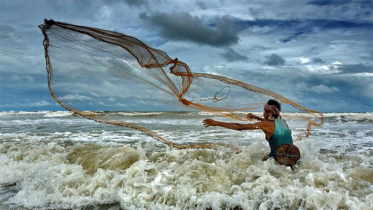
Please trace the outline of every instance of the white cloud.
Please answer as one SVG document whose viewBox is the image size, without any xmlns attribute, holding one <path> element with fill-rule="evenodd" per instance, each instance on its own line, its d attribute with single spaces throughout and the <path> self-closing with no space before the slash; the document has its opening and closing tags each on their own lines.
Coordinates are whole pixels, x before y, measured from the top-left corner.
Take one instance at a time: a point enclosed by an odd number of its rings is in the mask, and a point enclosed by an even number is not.
<svg viewBox="0 0 373 210">
<path fill-rule="evenodd" d="M 7 104 L 9 103 L 2 105 L 0 105 L 0 107 L 41 107 L 53 105 L 57 105 L 56 104 L 52 104 L 44 100 L 41 101 L 29 103 L 17 103 L 19 102 L 12 104 Z"/>
<path fill-rule="evenodd" d="M 47 106 L 51 105 L 51 104 L 43 100 L 42 101 L 30 103 L 28 104 L 26 104 L 26 106 L 37 107 Z"/>
<path fill-rule="evenodd" d="M 100 11 L 101 17 L 102 18 L 109 18 L 112 14 L 113 12 L 111 8 L 105 5 L 105 7 L 104 5 Z"/>
<path fill-rule="evenodd" d="M 81 101 L 86 100 L 94 100 L 90 97 L 78 94 L 69 94 L 67 95 L 66 95 L 62 97 L 61 97 L 58 99 L 65 100 L 77 100 Z"/>
<path fill-rule="evenodd" d="M 105 103 L 100 101 L 100 102 L 97 103 L 101 105 L 104 106 L 112 106 L 110 105 Z"/>
<path fill-rule="evenodd" d="M 332 66 L 322 65 L 322 66 L 315 64 L 317 65 L 305 65 L 301 67 L 299 67 L 299 70 L 304 70 L 302 71 L 310 72 L 316 74 L 332 74 L 341 72 L 341 71 L 337 69 L 333 69 L 333 67 Z"/>
<path fill-rule="evenodd" d="M 328 71 L 326 70 L 330 70 L 329 66 L 325 65 L 324 65 L 321 67 L 322 69 Z"/>
<path fill-rule="evenodd" d="M 17 75 L 13 75 L 10 77 L 10 81 L 15 82 L 33 82 L 35 81 L 32 76 L 26 75 L 22 76 L 21 74 L 21 76 Z"/>
<path fill-rule="evenodd" d="M 342 63 L 338 61 L 334 61 L 336 62 L 332 62 L 332 65 L 342 65 Z"/>
<path fill-rule="evenodd" d="M 310 59 L 309 58 L 301 57 L 300 59 L 302 64 L 304 64 L 310 62 Z"/>
<path fill-rule="evenodd" d="M 322 84 L 316 86 L 312 86 L 310 89 L 315 92 L 318 93 L 324 93 L 339 92 L 339 89 L 335 87 L 329 87 Z"/>
<path fill-rule="evenodd" d="M 126 107 L 130 105 L 122 103 L 118 103 L 114 105 L 117 106 L 119 106 Z"/>
<path fill-rule="evenodd" d="M 35 80 L 34 81 L 33 77 L 27 75 L 23 77 L 26 81 L 30 82 L 34 82 Z"/>
<path fill-rule="evenodd" d="M 18 75 L 14 75 L 12 76 L 11 77 L 11 81 L 16 82 L 22 82 L 23 81 Z"/>
</svg>

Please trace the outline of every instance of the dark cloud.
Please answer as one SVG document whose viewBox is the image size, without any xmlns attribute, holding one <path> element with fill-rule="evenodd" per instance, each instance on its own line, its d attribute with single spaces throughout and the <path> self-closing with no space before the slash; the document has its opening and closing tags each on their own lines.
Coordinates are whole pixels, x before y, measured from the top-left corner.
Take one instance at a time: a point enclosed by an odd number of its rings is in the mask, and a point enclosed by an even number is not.
<svg viewBox="0 0 373 210">
<path fill-rule="evenodd" d="M 371 0 L 342 0 L 344 1 L 338 0 L 314 0 L 309 2 L 308 1 L 307 5 L 326 6 L 331 6 L 348 5 L 361 6 L 365 7 L 366 8 L 372 7 L 373 3 Z"/>
<path fill-rule="evenodd" d="M 351 21 L 343 20 L 315 20 L 314 22 L 313 20 L 309 26 L 316 26 L 322 28 L 328 29 L 345 28 L 350 28 L 348 29 L 355 28 L 371 28 L 373 25 L 373 23 L 371 22 L 359 21 L 355 21 L 349 20 Z"/>
<path fill-rule="evenodd" d="M 196 7 L 197 5 L 200 9 L 204 10 L 208 9 L 207 8 L 204 2 L 202 1 L 196 1 Z"/>
<path fill-rule="evenodd" d="M 139 7 L 148 5 L 148 1 L 146 0 L 105 0 L 105 2 L 110 3 L 118 3 L 122 2 L 130 6 L 131 7 Z"/>
<path fill-rule="evenodd" d="M 278 55 L 274 53 L 269 56 L 266 56 L 266 61 L 263 63 L 271 66 L 276 66 L 283 65 L 285 64 L 285 60 L 281 57 Z"/>
<path fill-rule="evenodd" d="M 263 19 L 248 20 L 231 19 L 231 20 L 235 26 L 242 30 L 246 29 L 253 26 L 263 27 L 267 26 L 272 27 L 278 27 L 284 29 L 291 29 L 291 31 L 297 31 L 288 37 L 296 37 L 300 35 L 312 32 L 314 27 L 323 29 L 354 28 L 366 28 L 370 29 L 373 27 L 373 23 L 371 21 L 353 20 L 342 20 L 322 19 L 288 20 Z"/>
<path fill-rule="evenodd" d="M 231 62 L 236 61 L 244 61 L 248 60 L 248 57 L 244 55 L 242 55 L 236 52 L 231 48 L 228 48 L 225 52 L 220 55 L 226 59 L 226 60 Z"/>
<path fill-rule="evenodd" d="M 364 76 L 337 74 L 317 74 L 310 72 L 299 71 L 296 67 L 291 67 L 287 66 L 280 71 L 263 70 L 259 71 L 250 71 L 242 72 L 242 81 L 250 81 L 250 83 L 276 92 L 282 95 L 286 96 L 287 94 L 297 96 L 293 99 L 308 107 L 315 107 L 320 106 L 325 103 L 331 103 L 335 105 L 329 109 L 322 108 L 323 111 L 330 111 L 334 112 L 351 110 L 360 111 L 373 111 L 373 94 L 369 91 L 369 87 L 372 87 L 371 77 Z M 318 100 L 313 101 L 308 101 L 313 98 Z M 271 74 L 270 81 L 268 75 Z M 355 108 L 351 106 L 355 104 Z"/>
<path fill-rule="evenodd" d="M 242 81 L 276 92 L 307 107 L 313 107 L 320 111 L 341 112 L 352 111 L 373 111 L 373 97 L 372 93 L 368 91 L 371 86 L 371 77 L 365 76 L 334 74 L 315 74 L 314 72 L 300 71 L 299 67 L 289 66 L 284 67 L 278 67 L 282 71 L 259 69 L 242 72 L 238 78 Z M 326 107 L 326 104 L 334 104 L 330 107 Z"/>
<path fill-rule="evenodd" d="M 313 57 L 312 62 L 317 63 L 322 63 L 322 64 L 326 62 L 322 59 L 320 58 L 314 58 Z"/>
<path fill-rule="evenodd" d="M 309 30 L 301 30 L 299 31 L 298 31 L 294 33 L 288 37 L 280 41 L 284 43 L 285 43 L 290 41 L 294 39 L 298 39 L 296 38 L 303 34 L 309 33 L 311 31 Z"/>
<path fill-rule="evenodd" d="M 342 0 L 344 1 L 336 0 L 314 0 L 307 3 L 310 5 L 324 6 L 329 5 L 338 5 L 347 4 L 351 2 L 350 0 Z"/>
<path fill-rule="evenodd" d="M 209 24 L 205 24 L 201 18 L 192 16 L 188 13 L 184 12 L 167 14 L 169 13 L 161 13 L 159 12 L 149 15 L 146 13 L 142 13 L 139 15 L 142 20 L 146 21 L 154 26 L 158 27 L 163 38 L 176 41 L 189 41 L 194 42 L 200 44 L 204 44 L 212 46 L 217 47 L 229 46 L 237 43 L 239 39 L 238 35 L 238 31 L 232 29 L 231 25 L 231 21 L 228 16 L 222 17 L 218 19 L 216 23 Z"/>
<path fill-rule="evenodd" d="M 359 56 L 362 58 L 368 60 L 373 61 L 373 52 L 369 52 L 371 53 L 367 53 L 366 55 Z"/>
<path fill-rule="evenodd" d="M 320 84 L 325 84 L 326 86 L 333 87 L 337 88 L 339 90 L 337 94 L 333 93 L 333 92 L 322 94 L 319 98 L 323 100 L 332 102 L 337 101 L 347 101 L 352 104 L 358 104 L 368 106 L 371 111 L 373 107 L 373 97 L 372 93 L 369 93 L 369 87 L 371 84 L 371 77 L 358 76 L 354 75 L 345 75 L 341 74 L 337 75 L 335 74 L 325 75 L 321 75 L 311 74 L 299 80 L 298 78 L 293 77 L 293 82 L 299 82 L 303 81 L 310 86 L 316 86 Z M 341 105 L 339 103 L 336 107 Z M 364 111 L 369 111 L 368 109 Z"/>
<path fill-rule="evenodd" d="M 348 64 L 346 65 L 339 65 L 334 67 L 334 68 L 343 72 L 340 72 L 346 74 L 357 73 L 373 73 L 373 68 L 372 66 L 368 66 L 361 64 Z"/>
<path fill-rule="evenodd" d="M 94 1 L 82 0 L 74 2 L 66 1 L 51 1 L 47 4 L 40 4 L 29 1 L 11 0 L 13 1 L 0 1 L 0 84 L 2 92 L 0 100 L 4 104 L 19 105 L 18 110 L 38 110 L 21 104 L 37 105 L 43 101 L 54 103 L 47 88 L 44 55 L 42 44 L 43 37 L 37 26 L 46 18 L 50 18 L 79 25 L 84 25 L 111 30 L 115 29 L 138 38 L 147 43 L 156 43 L 160 49 L 183 60 L 197 72 L 206 65 L 220 66 L 222 59 L 230 61 L 217 73 L 275 91 L 296 101 L 307 107 L 327 111 L 373 111 L 372 79 L 373 59 L 371 36 L 373 27 L 372 14 L 372 0 L 327 0 L 287 1 L 282 4 L 270 4 L 266 1 L 253 1 L 249 6 L 233 1 L 226 7 L 222 4 L 197 0 L 190 2 L 176 2 L 172 4 L 162 0 L 149 1 L 143 0 L 110 0 Z M 205 46 L 186 45 L 172 42 L 165 44 L 169 40 L 182 40 L 200 44 Z M 297 62 L 299 57 L 310 59 L 306 66 Z M 242 43 L 241 51 L 235 50 L 239 46 L 233 46 L 239 39 Z M 326 109 L 319 106 L 326 103 L 333 104 L 332 108 Z M 59 106 L 41 107 L 56 110 Z M 141 19 L 136 17 L 141 12 L 147 12 L 140 15 Z M 237 71 L 228 71 L 231 66 Z M 216 14 L 230 14 L 228 17 Z M 265 68 L 269 65 L 277 68 Z M 247 54 L 248 50 L 256 53 Z M 213 48 L 209 46 L 215 46 L 224 48 Z M 17 107 L 8 107 L 9 110 Z"/>
</svg>

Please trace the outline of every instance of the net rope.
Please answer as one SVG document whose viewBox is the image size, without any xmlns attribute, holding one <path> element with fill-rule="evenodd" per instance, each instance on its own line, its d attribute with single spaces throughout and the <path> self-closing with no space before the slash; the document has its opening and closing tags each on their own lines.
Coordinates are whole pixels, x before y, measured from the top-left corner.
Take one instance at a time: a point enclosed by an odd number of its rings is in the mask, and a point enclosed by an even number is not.
<svg viewBox="0 0 373 210">
<path fill-rule="evenodd" d="M 300 117 L 307 122 L 307 131 L 303 137 L 307 137 L 310 135 L 312 126 L 319 126 L 323 124 L 324 118 L 322 113 L 314 110 L 308 109 L 272 91 L 268 90 L 246 83 L 219 75 L 204 73 L 192 73 L 187 64 L 177 59 L 172 59 L 163 51 L 148 46 L 136 38 L 112 31 L 89 27 L 76 25 L 50 20 L 45 20 L 44 24 L 39 26 L 44 36 L 43 42 L 45 51 L 46 67 L 48 75 L 48 88 L 53 99 L 60 105 L 66 109 L 76 114 L 94 121 L 134 129 L 142 132 L 165 144 L 178 149 L 183 149 L 210 148 L 215 149 L 220 146 L 229 147 L 239 152 L 239 148 L 231 145 L 210 143 L 198 144 L 177 144 L 148 129 L 137 124 L 123 121 L 117 121 L 109 119 L 91 112 L 81 111 L 73 107 L 73 104 L 69 104 L 63 97 L 56 95 L 53 84 L 54 78 L 54 69 L 63 70 L 64 66 L 59 64 L 57 67 L 51 62 L 59 59 L 60 54 L 50 51 L 51 46 L 55 51 L 62 47 L 58 45 L 60 43 L 67 49 L 73 49 L 78 48 L 84 51 L 103 53 L 114 57 L 137 68 L 123 68 L 119 65 L 113 64 L 114 68 L 113 72 L 123 78 L 129 78 L 138 81 L 165 93 L 184 106 L 196 110 L 200 110 L 243 121 L 248 121 L 245 117 L 239 116 L 236 112 L 253 110 L 263 105 L 263 103 L 253 103 L 238 107 L 231 104 L 227 96 L 234 97 L 232 88 L 239 88 L 251 93 L 257 93 L 271 97 L 276 99 L 283 104 L 287 104 L 292 106 L 299 110 L 311 115 L 314 118 L 308 117 Z M 188 99 L 186 96 L 195 90 L 193 86 L 196 79 L 198 80 L 218 82 L 224 84 L 211 97 L 200 95 L 199 99 Z M 209 101 L 226 103 L 220 107 L 201 102 Z M 317 118 L 318 122 L 312 119 Z M 169 67 L 169 72 L 165 69 Z M 58 74 L 63 76 L 63 72 Z"/>
</svg>

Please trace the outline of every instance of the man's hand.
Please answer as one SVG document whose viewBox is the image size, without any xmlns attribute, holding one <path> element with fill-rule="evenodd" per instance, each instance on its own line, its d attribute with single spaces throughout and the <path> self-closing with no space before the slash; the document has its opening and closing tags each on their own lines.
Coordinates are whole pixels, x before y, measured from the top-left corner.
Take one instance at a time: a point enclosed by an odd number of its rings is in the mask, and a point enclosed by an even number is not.
<svg viewBox="0 0 373 210">
<path fill-rule="evenodd" d="M 246 118 L 250 121 L 253 119 L 257 119 L 259 118 L 255 115 L 251 113 L 248 113 L 246 116 Z"/>
<path fill-rule="evenodd" d="M 203 125 L 206 127 L 212 126 L 216 126 L 216 121 L 215 121 L 211 119 L 206 119 L 203 121 Z"/>
</svg>

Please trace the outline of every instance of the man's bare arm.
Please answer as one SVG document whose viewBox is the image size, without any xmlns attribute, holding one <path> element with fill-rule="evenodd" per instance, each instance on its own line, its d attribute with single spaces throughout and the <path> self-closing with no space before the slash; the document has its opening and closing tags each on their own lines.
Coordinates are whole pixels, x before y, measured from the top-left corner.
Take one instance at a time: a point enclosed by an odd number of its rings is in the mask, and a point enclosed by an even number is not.
<svg viewBox="0 0 373 210">
<path fill-rule="evenodd" d="M 262 123 L 260 122 L 252 124 L 248 124 L 232 123 L 228 123 L 216 121 L 209 119 L 207 119 L 203 121 L 203 123 L 205 127 L 212 126 L 218 126 L 234 130 L 239 130 L 237 131 L 246 130 L 251 130 L 262 129 Z"/>
</svg>

